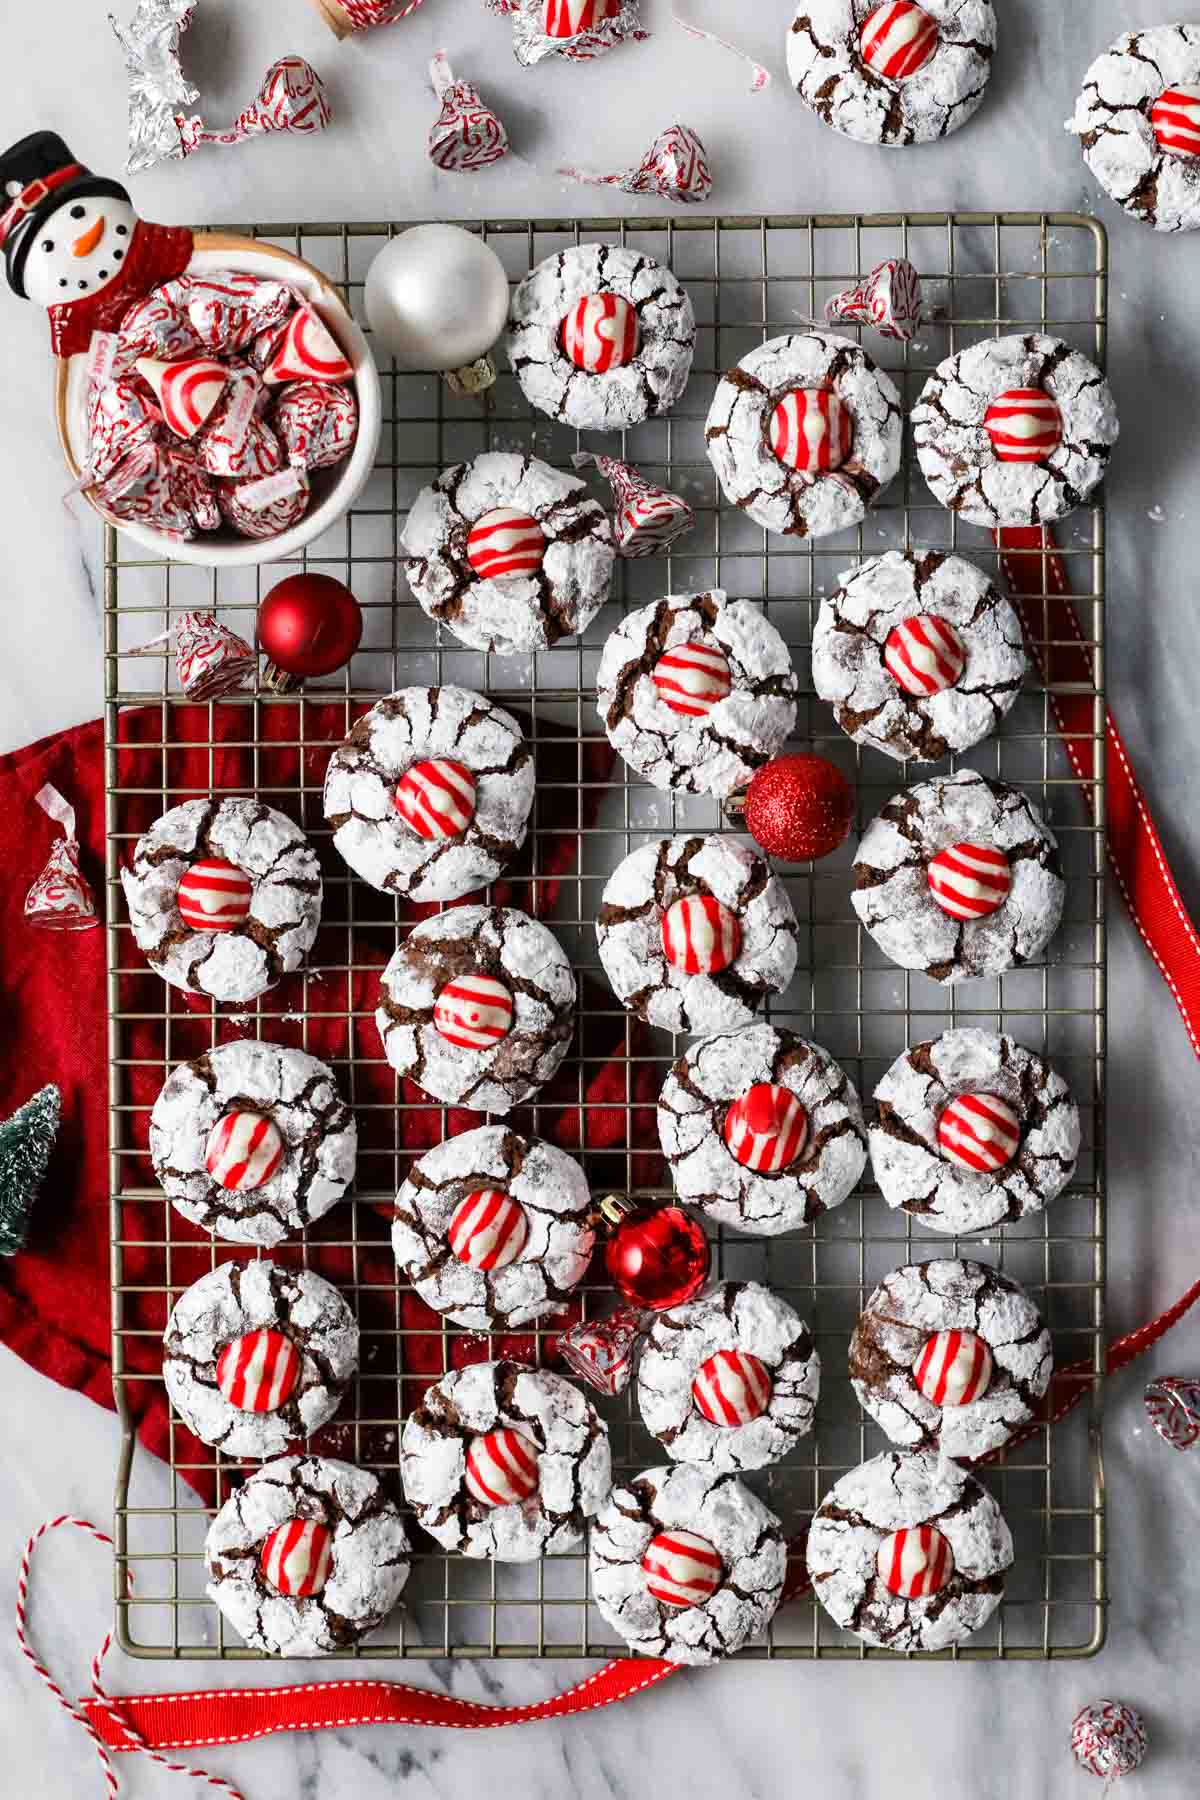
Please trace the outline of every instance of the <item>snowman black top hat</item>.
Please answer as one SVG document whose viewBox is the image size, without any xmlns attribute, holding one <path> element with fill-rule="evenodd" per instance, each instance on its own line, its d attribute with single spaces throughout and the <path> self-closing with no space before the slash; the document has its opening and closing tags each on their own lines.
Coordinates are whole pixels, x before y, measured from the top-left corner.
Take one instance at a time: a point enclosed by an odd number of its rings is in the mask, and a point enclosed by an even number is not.
<svg viewBox="0 0 1200 1800">
<path fill-rule="evenodd" d="M 40 131 L 27 136 L 0 155 L 0 246 L 4 250 L 7 280 L 14 293 L 24 298 L 23 270 L 33 241 L 42 223 L 67 200 L 104 196 L 129 202 L 129 192 L 113 179 L 96 175 L 75 160 L 65 141 L 54 132 Z"/>
</svg>

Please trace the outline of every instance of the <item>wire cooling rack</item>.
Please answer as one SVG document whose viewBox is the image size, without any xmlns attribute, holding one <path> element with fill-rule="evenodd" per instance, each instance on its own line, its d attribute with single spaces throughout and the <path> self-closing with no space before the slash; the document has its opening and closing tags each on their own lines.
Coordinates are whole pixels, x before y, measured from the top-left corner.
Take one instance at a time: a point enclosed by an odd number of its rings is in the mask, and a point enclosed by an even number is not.
<svg viewBox="0 0 1200 1800">
<path fill-rule="evenodd" d="M 995 570 L 993 543 L 934 504 L 912 459 L 859 529 L 814 543 L 768 536 L 722 501 L 703 449 L 703 423 L 718 374 L 765 338 L 819 317 L 826 298 L 888 255 L 907 255 L 923 275 L 929 318 L 909 347 L 866 339 L 911 406 L 932 366 L 972 341 L 1021 329 L 1050 329 L 1104 361 L 1107 245 L 1101 227 L 1083 216 L 990 214 L 496 222 L 478 227 L 515 280 L 549 253 L 577 241 L 618 239 L 673 266 L 694 301 L 700 333 L 691 385 L 671 417 L 589 442 L 630 459 L 693 502 L 698 525 L 665 557 L 620 564 L 614 599 L 583 637 L 539 656 L 503 659 L 465 650 L 421 614 L 395 561 L 410 501 L 446 464 L 490 448 L 527 448 L 565 467 L 577 435 L 532 413 L 505 370 L 485 411 L 435 379 L 382 369 L 386 422 L 376 471 L 353 511 L 297 561 L 349 581 L 367 615 L 363 644 L 349 669 L 284 699 L 263 691 L 197 709 L 176 693 L 171 661 L 129 655 L 186 609 L 208 609 L 249 637 L 258 600 L 287 570 L 206 571 L 149 559 L 109 530 L 105 542 L 107 860 L 115 1379 L 124 1436 L 116 1493 L 116 1598 L 120 1642 L 135 1656 L 247 1657 L 204 1594 L 203 1537 L 211 1511 L 245 1473 L 210 1451 L 198 1461 L 173 1425 L 166 1465 L 134 1447 L 133 1416 L 161 1378 L 149 1371 L 165 1310 L 203 1271 L 240 1250 L 203 1239 L 167 1206 L 146 1159 L 149 1105 L 173 1064 L 233 1037 L 254 1034 L 327 1054 L 358 1116 L 362 1145 L 356 1194 L 275 1258 L 324 1270 L 346 1291 L 363 1324 L 362 1373 L 322 1448 L 374 1467 L 398 1495 L 398 1423 L 465 1334 L 417 1321 L 389 1256 L 387 1208 L 414 1155 L 404 1107 L 371 1025 L 377 972 L 406 916 L 354 879 L 332 851 L 319 804 L 327 751 L 371 701 L 399 685 L 455 681 L 518 709 L 540 759 L 530 854 L 508 884 L 513 904 L 542 911 L 581 971 L 585 1007 L 565 1077 L 517 1123 L 545 1136 L 583 1124 L 582 1160 L 598 1193 L 661 1178 L 634 1145 L 653 1135 L 651 1100 L 680 1044 L 631 1024 L 602 980 L 591 926 L 607 874 L 633 846 L 663 832 L 726 829 L 715 802 L 666 796 L 604 762 L 593 688 L 601 644 L 624 610 L 667 592 L 717 587 L 760 602 L 793 649 L 802 687 L 797 739 L 836 760 L 857 781 L 860 829 L 898 787 L 928 775 L 849 745 L 811 691 L 808 650 L 819 599 L 857 559 L 899 545 L 955 547 Z M 1104 791 L 1075 777 L 1055 731 L 1050 697 L 1033 675 L 998 736 L 958 762 L 1022 785 L 1050 815 L 1069 871 L 1067 914 L 1046 964 L 949 991 L 888 965 L 859 927 L 848 902 L 850 847 L 821 865 L 784 871 L 801 926 L 798 975 L 768 1016 L 827 1045 L 866 1097 L 904 1046 L 962 1021 L 1011 1032 L 1065 1072 L 1081 1105 L 1085 1141 L 1076 1180 L 1046 1213 L 958 1246 L 887 1210 L 870 1184 L 810 1230 L 767 1241 L 715 1233 L 714 1273 L 764 1281 L 788 1297 L 813 1327 L 825 1368 L 816 1430 L 783 1466 L 748 1478 L 795 1534 L 835 1480 L 884 1444 L 857 1406 L 846 1373 L 847 1338 L 869 1288 L 901 1261 L 962 1253 L 996 1263 L 1032 1289 L 1053 1328 L 1058 1363 L 1090 1361 L 1096 1374 L 1087 1404 L 983 1474 L 1014 1528 L 1016 1561 L 992 1625 L 955 1654 L 970 1659 L 1091 1655 L 1104 1641 L 1105 1583 L 1099 1396 L 1103 1335 Z M 239 1015 L 194 1009 L 147 971 L 128 928 L 117 870 L 151 817 L 208 788 L 257 793 L 301 822 L 323 857 L 327 919 L 307 971 Z M 589 1601 L 585 1555 L 497 1567 L 443 1555 L 421 1537 L 405 1604 L 369 1644 L 370 1656 L 592 1656 L 623 1649 Z M 1102 743 L 1104 515 L 1098 500 L 1058 528 L 1095 677 L 1092 737 Z M 360 317 L 365 269 L 396 225 L 234 227 L 303 256 L 340 284 Z M 749 1657 L 875 1657 L 836 1628 L 810 1597 L 787 1605 Z M 620 1472 L 662 1461 L 628 1400 L 604 1403 Z M 517 1349 L 541 1357 L 550 1331 L 528 1333 Z M 590 1313 L 611 1302 L 599 1281 L 582 1295 Z M 593 1084 L 606 1058 L 616 1062 L 607 1090 Z M 603 1113 L 610 1147 L 594 1147 Z"/>
</svg>

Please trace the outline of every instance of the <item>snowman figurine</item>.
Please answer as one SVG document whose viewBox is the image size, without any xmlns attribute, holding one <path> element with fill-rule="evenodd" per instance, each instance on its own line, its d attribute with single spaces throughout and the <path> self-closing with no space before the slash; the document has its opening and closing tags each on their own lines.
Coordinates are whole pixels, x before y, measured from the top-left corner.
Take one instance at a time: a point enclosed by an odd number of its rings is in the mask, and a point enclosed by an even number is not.
<svg viewBox="0 0 1200 1800">
<path fill-rule="evenodd" d="M 48 309 L 53 351 L 64 358 L 87 350 L 93 331 L 116 329 L 126 311 L 152 288 L 183 273 L 194 249 L 190 230 L 157 226 L 137 218 L 126 189 L 112 179 L 98 176 L 74 160 L 66 143 L 55 133 L 43 131 L 25 137 L 0 156 L 0 240 L 10 289 Z"/>
</svg>

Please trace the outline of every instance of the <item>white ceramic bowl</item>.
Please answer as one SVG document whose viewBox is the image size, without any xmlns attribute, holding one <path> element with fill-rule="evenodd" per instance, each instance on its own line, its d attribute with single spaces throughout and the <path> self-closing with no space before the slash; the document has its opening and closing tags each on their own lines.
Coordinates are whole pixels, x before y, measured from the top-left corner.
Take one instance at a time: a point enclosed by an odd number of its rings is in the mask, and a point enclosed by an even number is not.
<svg viewBox="0 0 1200 1800">
<path fill-rule="evenodd" d="M 182 543 L 140 523 L 113 518 L 86 493 L 85 497 L 103 517 L 155 555 L 181 562 L 210 567 L 232 567 L 269 563 L 286 558 L 320 535 L 346 513 L 365 484 L 375 461 L 381 426 L 381 389 L 375 362 L 365 336 L 350 315 L 337 289 L 314 267 L 284 250 L 230 234 L 197 233 L 187 272 L 204 274 L 225 268 L 289 282 L 311 302 L 353 366 L 359 417 L 357 439 L 348 459 L 332 468 L 316 471 L 312 478 L 313 499 L 304 517 L 292 529 L 265 540 L 241 537 L 226 526 Z M 87 356 L 82 353 L 59 362 L 56 403 L 59 434 L 72 476 L 76 476 L 87 454 L 86 397 Z"/>
</svg>

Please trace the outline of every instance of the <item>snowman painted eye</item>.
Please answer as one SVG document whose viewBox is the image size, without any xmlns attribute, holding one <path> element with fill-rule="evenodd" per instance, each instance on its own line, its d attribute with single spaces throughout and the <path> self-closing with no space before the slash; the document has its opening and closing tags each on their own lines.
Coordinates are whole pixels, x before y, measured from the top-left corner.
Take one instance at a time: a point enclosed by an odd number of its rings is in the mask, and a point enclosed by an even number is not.
<svg viewBox="0 0 1200 1800">
<path fill-rule="evenodd" d="M 70 217 L 78 219 L 84 217 L 86 209 L 81 205 L 76 205 L 71 208 L 70 213 Z"/>
<path fill-rule="evenodd" d="M 54 241 L 50 239 L 45 239 L 42 243 L 40 247 L 44 253 L 51 253 L 54 249 Z"/>
</svg>

